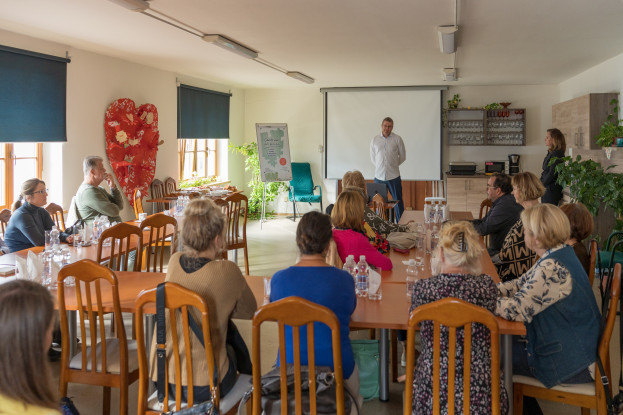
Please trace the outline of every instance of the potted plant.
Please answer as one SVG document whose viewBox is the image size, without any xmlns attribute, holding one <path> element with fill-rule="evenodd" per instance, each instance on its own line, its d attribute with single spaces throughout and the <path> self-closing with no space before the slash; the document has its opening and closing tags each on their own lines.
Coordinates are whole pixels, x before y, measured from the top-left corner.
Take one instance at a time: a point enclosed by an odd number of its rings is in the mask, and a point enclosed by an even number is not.
<svg viewBox="0 0 623 415">
<path fill-rule="evenodd" d="M 606 121 L 601 125 L 601 129 L 599 134 L 596 138 L 599 145 L 603 147 L 609 147 L 613 145 L 623 146 L 623 120 L 619 119 L 618 113 L 619 109 L 618 101 L 615 97 L 609 104 L 613 107 L 611 112 L 608 116 Z M 621 141 L 616 139 L 621 138 Z"/>
<path fill-rule="evenodd" d="M 461 100 L 459 94 L 454 94 L 453 98 L 452 99 L 447 101 L 448 105 L 448 109 L 457 109 L 459 104 Z"/>
</svg>

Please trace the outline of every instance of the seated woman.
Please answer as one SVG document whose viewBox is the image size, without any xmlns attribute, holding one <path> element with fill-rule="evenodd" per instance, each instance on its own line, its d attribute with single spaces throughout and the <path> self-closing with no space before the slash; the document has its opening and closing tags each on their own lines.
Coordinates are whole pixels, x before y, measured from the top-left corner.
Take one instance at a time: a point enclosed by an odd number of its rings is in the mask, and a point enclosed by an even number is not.
<svg viewBox="0 0 623 415">
<path fill-rule="evenodd" d="M 393 266 L 390 259 L 377 251 L 369 242 L 363 231 L 364 200 L 359 191 L 351 189 L 345 189 L 339 195 L 337 199 L 331 215 L 331 220 L 334 226 L 333 235 L 340 258 L 343 263 L 348 255 L 354 255 L 357 262 L 361 255 L 365 255 L 368 264 L 386 270 L 391 270 Z"/>
<path fill-rule="evenodd" d="M 517 220 L 506 236 L 499 254 L 498 261 L 493 261 L 496 263 L 497 271 L 502 281 L 509 281 L 518 278 L 532 267 L 536 257 L 535 253 L 526 247 L 524 239 L 524 228 L 521 220 Z M 539 204 L 539 198 L 545 193 L 545 189 L 539 178 L 531 172 L 524 172 L 512 176 L 513 195 L 518 203 L 525 209 Z"/>
<path fill-rule="evenodd" d="M 224 241 L 225 218 L 220 208 L 208 199 L 193 199 L 186 207 L 181 233 L 184 251 L 173 254 L 169 262 L 165 282 L 174 282 L 199 294 L 206 300 L 210 311 L 210 333 L 214 351 L 217 359 L 221 398 L 231 390 L 237 378 L 237 371 L 244 371 L 236 365 L 237 360 L 232 347 L 240 342 L 229 343 L 231 339 L 240 337 L 229 318 L 240 318 L 251 319 L 257 307 L 254 296 L 239 268 L 234 262 L 220 259 Z M 210 399 L 209 380 L 211 375 L 208 370 L 205 352 L 199 340 L 191 334 L 193 369 L 194 402 L 203 402 Z M 157 381 L 156 358 L 156 339 L 154 334 L 151 350 L 151 379 Z M 168 369 L 170 390 L 174 395 L 174 359 L 170 359 Z M 172 350 L 170 326 L 167 318 L 167 356 Z M 182 319 L 178 319 L 178 336 L 182 336 Z M 192 309 L 196 321 L 200 321 L 198 310 Z M 186 366 L 185 357 L 182 353 L 181 358 L 182 367 Z M 239 351 L 248 358 L 248 353 L 246 349 Z M 182 394 L 185 401 L 187 391 L 183 389 Z"/>
<path fill-rule="evenodd" d="M 0 285 L 0 358 L 0 406 L 2 414 L 17 415 L 60 415 L 57 391 L 53 384 L 53 378 L 47 359 L 47 353 L 52 341 L 52 334 L 55 323 L 54 301 L 49 291 L 38 283 L 24 280 L 16 280 Z"/>
<path fill-rule="evenodd" d="M 518 279 L 498 284 L 499 295 L 495 313 L 508 320 L 525 322 L 527 336 L 514 336 L 513 353 L 513 373 L 536 378 L 548 388 L 564 383 L 571 384 L 593 382 L 590 368 L 594 367 L 599 333 L 600 315 L 592 289 L 589 285 L 587 275 L 571 247 L 565 244 L 570 234 L 569 220 L 559 207 L 549 204 L 542 204 L 524 210 L 521 214 L 527 247 L 533 250 L 540 258 L 532 268 Z M 541 411 L 535 399 L 526 397 L 524 401 L 525 413 L 537 414 Z"/>
<path fill-rule="evenodd" d="M 45 236 L 44 232 L 52 229 L 55 224 L 50 215 L 43 207 L 47 204 L 47 191 L 45 183 L 37 178 L 26 180 L 22 185 L 21 192 L 18 200 L 13 204 L 12 208 L 13 212 L 7 226 L 4 237 L 4 241 L 9 248 L 11 252 L 19 251 L 37 246 L 45 246 Z M 71 243 L 73 240 L 73 235 L 68 235 L 64 233 L 59 229 L 61 241 Z"/>
<path fill-rule="evenodd" d="M 470 222 L 447 222 L 442 228 L 438 246 L 441 265 L 441 273 L 428 279 L 421 280 L 416 283 L 412 298 L 411 311 L 419 306 L 448 297 L 455 297 L 495 312 L 496 300 L 496 288 L 494 282 L 490 276 L 482 274 L 480 258 L 484 250 L 480 242 L 479 236 Z M 479 414 L 491 413 L 491 374 L 490 338 L 489 331 L 483 326 L 477 325 L 473 327 L 472 346 L 470 412 Z M 414 376 L 413 414 L 429 414 L 433 412 L 433 386 L 431 382 L 434 362 L 433 353 L 434 328 L 431 321 L 421 323 L 421 333 L 422 351 L 416 365 Z M 455 385 L 459 385 L 455 390 L 455 412 L 460 413 L 463 406 L 463 361 L 457 358 L 456 365 Z M 447 385 L 442 380 L 440 404 L 441 413 L 447 413 L 448 397 Z M 508 409 L 507 395 L 503 385 L 503 379 L 500 379 L 500 401 L 502 413 L 507 413 Z M 441 373 L 447 373 L 447 360 L 442 357 L 448 351 L 441 351 L 442 355 L 440 366 Z M 463 341 L 457 338 L 456 347 L 456 356 L 463 356 Z M 457 337 L 462 336 L 462 330 L 457 330 Z"/>
<path fill-rule="evenodd" d="M 358 401 L 356 405 L 360 406 L 362 401 L 359 397 L 359 375 L 355 362 L 349 336 L 349 323 L 357 303 L 353 277 L 347 272 L 328 265 L 324 260 L 332 237 L 331 222 L 329 216 L 315 211 L 304 214 L 298 225 L 296 235 L 296 242 L 300 252 L 300 259 L 294 266 L 275 273 L 271 281 L 270 302 L 290 296 L 298 296 L 326 307 L 334 312 L 340 323 L 341 349 L 345 386 Z M 325 325 L 314 324 L 316 365 L 333 366 L 333 356 L 331 332 Z M 292 329 L 286 328 L 286 355 L 288 363 L 293 363 L 292 348 Z M 302 331 L 300 342 L 302 364 L 307 364 L 307 342 L 306 331 Z"/>
<path fill-rule="evenodd" d="M 571 246 L 587 274 L 590 272 L 590 257 L 586 248 L 583 242 L 592 232 L 594 226 L 593 217 L 584 204 L 580 203 L 570 203 L 559 206 L 568 218 L 570 223 L 570 236 L 565 243 Z"/>
</svg>

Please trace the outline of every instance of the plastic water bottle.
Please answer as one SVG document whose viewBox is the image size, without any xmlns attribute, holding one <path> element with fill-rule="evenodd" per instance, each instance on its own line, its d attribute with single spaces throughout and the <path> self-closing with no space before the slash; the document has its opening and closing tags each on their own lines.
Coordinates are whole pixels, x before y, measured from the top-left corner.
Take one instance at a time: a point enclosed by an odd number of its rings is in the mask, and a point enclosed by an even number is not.
<svg viewBox="0 0 623 415">
<path fill-rule="evenodd" d="M 365 258 L 365 255 L 361 255 L 358 263 L 356 267 L 356 292 L 357 296 L 362 297 L 367 297 L 369 284 L 368 278 L 369 274 L 369 268 Z"/>
<path fill-rule="evenodd" d="M 431 212 L 431 207 L 432 209 L 431 202 L 429 201 L 425 201 L 424 210 L 424 219 L 425 223 L 429 223 L 430 222 Z"/>
<path fill-rule="evenodd" d="M 177 208 L 177 216 L 181 216 L 182 213 L 184 209 L 184 197 L 182 196 L 178 196 L 176 208 Z"/>
<path fill-rule="evenodd" d="M 184 209 L 190 202 L 190 197 L 187 195 L 185 195 L 184 198 Z"/>
<path fill-rule="evenodd" d="M 52 246 L 52 252 L 57 256 L 60 252 L 60 233 L 57 227 L 53 225 L 50 235 Z"/>
<path fill-rule="evenodd" d="M 100 217 L 98 216 L 96 216 L 93 221 L 92 238 L 94 242 L 97 242 L 98 238 L 99 240 L 100 228 Z"/>
<path fill-rule="evenodd" d="M 414 290 L 415 284 L 418 278 L 418 270 L 415 259 L 411 258 L 409 262 L 406 272 L 406 294 L 408 298 L 411 298 Z"/>
<path fill-rule="evenodd" d="M 343 270 L 347 271 L 354 279 L 356 274 L 355 270 L 357 265 L 356 264 L 354 260 L 354 255 L 349 255 L 346 259 L 346 260 L 343 266 Z"/>
</svg>

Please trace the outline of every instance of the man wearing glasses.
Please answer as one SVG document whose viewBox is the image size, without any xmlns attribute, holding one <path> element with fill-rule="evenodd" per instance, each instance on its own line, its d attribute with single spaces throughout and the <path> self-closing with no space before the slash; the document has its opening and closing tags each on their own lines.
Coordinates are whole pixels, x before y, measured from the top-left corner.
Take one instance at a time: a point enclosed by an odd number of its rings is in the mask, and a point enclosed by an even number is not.
<svg viewBox="0 0 623 415">
<path fill-rule="evenodd" d="M 487 197 L 492 203 L 490 210 L 482 219 L 476 219 L 472 221 L 479 234 L 483 236 L 490 235 L 489 240 L 488 252 L 492 256 L 498 254 L 503 244 L 505 238 L 510 229 L 519 219 L 520 212 L 524 208 L 516 202 L 512 192 L 511 178 L 507 175 L 503 173 L 497 173 L 488 179 L 487 188 Z"/>
</svg>

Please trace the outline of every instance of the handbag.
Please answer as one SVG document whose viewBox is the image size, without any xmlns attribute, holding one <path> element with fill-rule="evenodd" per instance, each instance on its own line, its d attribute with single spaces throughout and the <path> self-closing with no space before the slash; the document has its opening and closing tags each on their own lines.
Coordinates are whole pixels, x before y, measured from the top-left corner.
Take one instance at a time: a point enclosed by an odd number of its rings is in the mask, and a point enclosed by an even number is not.
<svg viewBox="0 0 623 415">
<path fill-rule="evenodd" d="M 324 366 L 316 366 L 316 408 L 318 414 L 333 414 L 337 413 L 335 379 L 334 374 L 330 367 Z M 269 415 L 281 415 L 281 376 L 279 367 L 274 367 L 261 377 L 261 400 L 262 414 Z M 301 366 L 301 386 L 302 414 L 306 415 L 310 414 L 309 385 L 309 371 L 307 366 Z M 286 368 L 287 380 L 287 398 L 288 413 L 295 413 L 295 385 L 294 364 L 287 364 Z M 355 399 L 347 388 L 344 388 L 344 413 L 349 415 Z M 244 395 L 239 405 L 238 414 L 241 415 L 241 410 L 252 395 L 253 391 L 252 386 Z"/>
<path fill-rule="evenodd" d="M 351 340 L 351 344 L 355 361 L 358 367 L 360 384 L 359 393 L 366 400 L 368 400 L 379 397 L 380 386 L 379 385 L 380 361 L 379 347 L 378 340 Z"/>
<path fill-rule="evenodd" d="M 158 401 L 163 403 L 165 395 L 165 389 L 169 386 L 165 377 L 166 357 L 166 328 L 165 305 L 165 283 L 161 283 L 157 286 L 156 295 L 156 338 L 157 346 L 163 346 L 157 348 L 156 352 L 157 360 L 157 391 Z M 219 415 L 218 410 L 214 405 L 214 389 L 210 400 L 179 411 L 172 411 L 164 413 L 167 415 Z M 196 335 L 203 347 L 205 347 L 203 335 L 197 324 L 187 309 L 189 325 L 192 331 Z M 215 364 L 214 369 L 214 381 L 216 386 L 218 380 L 217 369 Z"/>
<path fill-rule="evenodd" d="M 63 415 L 80 415 L 71 398 L 67 397 L 62 397 L 64 398 L 61 398 L 60 410 Z"/>
</svg>

